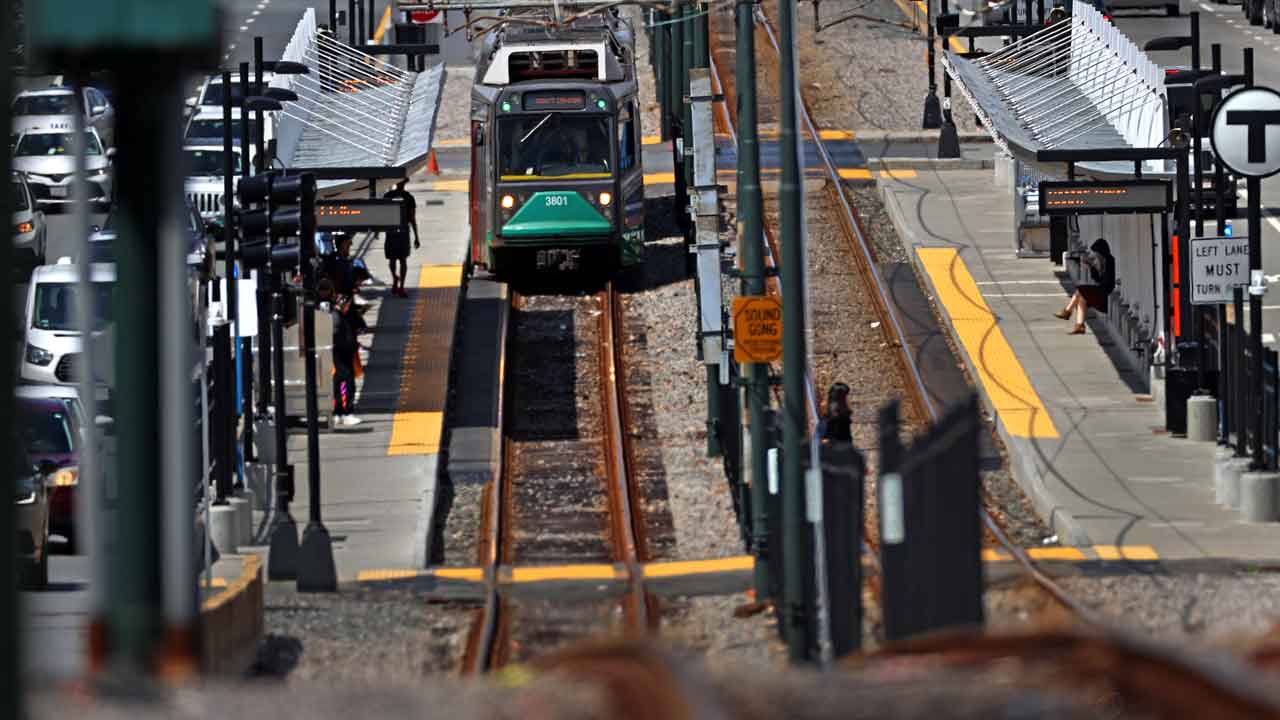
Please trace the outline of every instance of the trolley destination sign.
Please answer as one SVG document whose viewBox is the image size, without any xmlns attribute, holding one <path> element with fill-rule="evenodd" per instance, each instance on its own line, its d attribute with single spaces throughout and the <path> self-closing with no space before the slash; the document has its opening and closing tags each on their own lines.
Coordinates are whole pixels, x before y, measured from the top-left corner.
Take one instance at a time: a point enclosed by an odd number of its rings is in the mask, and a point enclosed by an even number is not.
<svg viewBox="0 0 1280 720">
<path fill-rule="evenodd" d="M 1233 288 L 1249 285 L 1249 237 L 1217 236 L 1190 239 L 1191 269 L 1191 301 L 1193 305 L 1218 304 L 1232 302 Z"/>
<path fill-rule="evenodd" d="M 1172 189 L 1169 182 L 1162 180 L 1130 180 L 1126 181 L 1042 181 L 1039 186 L 1041 213 L 1049 215 L 1065 215 L 1155 212 L 1164 212 L 1172 206 Z"/>
<path fill-rule="evenodd" d="M 781 359 L 783 325 L 781 299 L 771 296 L 738 296 L 733 299 L 732 313 L 734 324 L 734 360 L 740 363 L 766 363 Z"/>
<path fill-rule="evenodd" d="M 354 199 L 352 200 L 317 200 L 315 204 L 316 228 L 320 230 L 364 230 L 368 231 L 393 230 L 404 226 L 406 219 L 403 203 L 396 200 L 368 199 Z"/>
</svg>

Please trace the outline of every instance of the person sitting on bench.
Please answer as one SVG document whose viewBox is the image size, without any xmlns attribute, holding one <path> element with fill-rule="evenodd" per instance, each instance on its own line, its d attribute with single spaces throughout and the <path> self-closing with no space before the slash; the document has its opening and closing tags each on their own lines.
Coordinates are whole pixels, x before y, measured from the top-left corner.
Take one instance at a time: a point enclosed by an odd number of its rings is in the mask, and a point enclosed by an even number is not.
<svg viewBox="0 0 1280 720">
<path fill-rule="evenodd" d="M 1088 271 L 1089 281 L 1080 283 L 1065 308 L 1055 313 L 1056 318 L 1066 319 L 1075 314 L 1075 322 L 1068 334 L 1084 334 L 1087 312 L 1091 307 L 1105 313 L 1107 311 L 1108 299 L 1115 287 L 1115 259 L 1109 248 L 1109 244 L 1100 237 L 1091 246 L 1089 252 L 1083 257 L 1083 262 Z"/>
</svg>

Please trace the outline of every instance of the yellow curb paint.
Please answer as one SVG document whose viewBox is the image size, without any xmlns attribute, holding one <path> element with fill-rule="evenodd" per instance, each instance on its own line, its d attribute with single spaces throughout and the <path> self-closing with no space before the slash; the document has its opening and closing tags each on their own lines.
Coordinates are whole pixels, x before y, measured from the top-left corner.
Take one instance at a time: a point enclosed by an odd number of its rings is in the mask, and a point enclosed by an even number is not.
<svg viewBox="0 0 1280 720">
<path fill-rule="evenodd" d="M 562 580 L 604 580 L 625 579 L 626 575 L 618 570 L 615 566 L 604 564 L 583 564 L 579 565 L 569 565 L 530 567 L 511 567 L 510 576 L 512 583 L 521 583 Z"/>
<path fill-rule="evenodd" d="M 646 578 L 664 578 L 691 575 L 741 571 L 748 571 L 754 569 L 754 557 L 743 555 L 708 560 L 680 561 L 645 564 L 642 575 Z"/>
<path fill-rule="evenodd" d="M 430 572 L 435 577 L 443 579 L 468 581 L 473 582 L 481 582 L 484 578 L 484 572 L 481 568 L 475 567 L 469 567 L 449 568 L 442 567 L 435 568 Z"/>
<path fill-rule="evenodd" d="M 665 184 L 673 184 L 675 179 L 673 172 L 661 172 L 659 173 L 649 173 L 644 175 L 644 182 L 646 185 Z"/>
<path fill-rule="evenodd" d="M 642 138 L 642 146 L 648 146 L 661 145 L 663 142 L 660 136 L 654 135 L 644 135 Z"/>
<path fill-rule="evenodd" d="M 1016 437 L 1041 438 L 1055 438 L 1060 437 L 1047 411 L 977 287 L 976 283 L 963 260 L 954 248 L 918 248 L 917 253 L 936 290 L 938 298 L 950 318 L 959 339 L 973 363 L 997 415 L 1010 434 Z"/>
<path fill-rule="evenodd" d="M 437 192 L 467 192 L 469 189 L 468 184 L 468 180 L 440 180 L 434 181 L 429 184 L 429 190 Z"/>
<path fill-rule="evenodd" d="M 454 264 L 446 265 L 427 265 L 422 267 L 420 274 L 418 288 L 447 288 L 460 286 L 461 282 L 462 265 Z"/>
<path fill-rule="evenodd" d="M 1031 548 L 1027 550 L 1027 554 L 1034 560 L 1059 560 L 1082 561 L 1088 559 L 1082 551 L 1074 547 L 1049 547 L 1045 548 Z"/>
<path fill-rule="evenodd" d="M 1118 560 L 1151 561 L 1158 560 L 1159 556 L 1151 546 L 1142 545 L 1126 546 L 1098 545 L 1092 547 L 1100 560 Z"/>
<path fill-rule="evenodd" d="M 206 582 L 204 577 L 202 576 L 200 580 L 200 586 L 204 587 L 223 588 L 227 587 L 228 583 L 227 579 L 222 577 L 215 577 L 211 579 L 211 582 Z"/>
<path fill-rule="evenodd" d="M 865 168 L 839 168 L 838 173 L 839 177 L 844 180 L 871 180 L 873 176 L 870 170 Z"/>
<path fill-rule="evenodd" d="M 389 4 L 386 8 L 375 31 L 373 39 L 373 45 L 381 44 L 384 36 L 390 25 L 392 8 Z"/>
<path fill-rule="evenodd" d="M 911 169 L 895 169 L 890 168 L 879 171 L 879 177 L 885 177 L 893 179 L 915 179 L 918 175 L 917 170 Z"/>
<path fill-rule="evenodd" d="M 981 559 L 985 562 L 1006 562 L 1012 560 L 1012 557 L 1008 554 L 1004 552 L 989 548 L 983 548 L 981 552 Z"/>
<path fill-rule="evenodd" d="M 449 138 L 447 139 L 436 140 L 432 142 L 432 147 L 469 147 L 471 143 L 469 138 Z"/>
<path fill-rule="evenodd" d="M 228 583 L 224 589 L 213 596 L 204 600 L 201 608 L 201 612 L 211 612 L 224 604 L 244 591 L 260 575 L 262 564 L 261 558 L 256 555 L 246 555 L 242 558 L 241 572 L 238 578 Z"/>
<path fill-rule="evenodd" d="M 358 572 L 356 578 L 358 582 L 389 581 L 415 578 L 421 575 L 422 571 L 407 569 L 377 569 L 373 570 L 367 570 Z"/>
<path fill-rule="evenodd" d="M 396 413 L 393 420 L 392 432 L 387 451 L 387 456 L 434 454 L 439 452 L 443 417 L 443 413 L 436 411 L 407 411 Z"/>
</svg>

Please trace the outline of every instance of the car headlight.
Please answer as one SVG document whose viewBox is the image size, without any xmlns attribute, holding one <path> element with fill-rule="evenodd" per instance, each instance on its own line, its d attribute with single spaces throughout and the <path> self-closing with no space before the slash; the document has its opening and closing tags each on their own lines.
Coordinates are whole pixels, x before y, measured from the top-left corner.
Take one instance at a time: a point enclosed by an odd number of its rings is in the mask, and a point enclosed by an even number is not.
<svg viewBox="0 0 1280 720">
<path fill-rule="evenodd" d="M 78 483 L 78 468 L 74 467 L 66 467 L 58 470 L 53 476 L 51 484 L 55 487 L 75 487 Z"/>
<path fill-rule="evenodd" d="M 32 232 L 34 229 L 34 224 L 30 221 L 19 223 L 15 228 L 15 233 L 20 234 L 24 234 Z"/>
<path fill-rule="evenodd" d="M 92 170 L 88 172 L 89 177 L 93 177 L 98 178 L 105 176 L 109 173 L 109 169 L 107 166 L 103 166 L 103 167 Z"/>
<path fill-rule="evenodd" d="M 42 348 L 27 343 L 25 353 L 26 361 L 32 364 L 40 366 L 47 366 L 52 362 L 54 357 L 52 353 Z"/>
</svg>

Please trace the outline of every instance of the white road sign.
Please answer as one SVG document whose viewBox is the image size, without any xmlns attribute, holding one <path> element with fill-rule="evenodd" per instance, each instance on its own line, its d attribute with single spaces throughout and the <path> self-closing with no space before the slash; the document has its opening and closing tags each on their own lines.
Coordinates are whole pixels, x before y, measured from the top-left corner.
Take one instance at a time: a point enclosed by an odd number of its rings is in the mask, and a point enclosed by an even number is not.
<svg viewBox="0 0 1280 720">
<path fill-rule="evenodd" d="M 1191 266 L 1191 301 L 1193 305 L 1226 303 L 1232 301 L 1232 288 L 1247 286 L 1249 282 L 1249 237 L 1214 237 L 1192 238 L 1190 242 Z"/>
<path fill-rule="evenodd" d="M 1211 141 L 1214 150 L 1228 170 L 1243 176 L 1268 177 L 1280 171 L 1280 93 L 1265 87 L 1248 87 L 1233 92 L 1221 102 L 1213 117 Z"/>
</svg>

